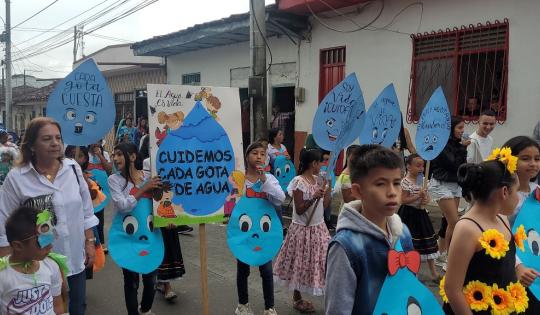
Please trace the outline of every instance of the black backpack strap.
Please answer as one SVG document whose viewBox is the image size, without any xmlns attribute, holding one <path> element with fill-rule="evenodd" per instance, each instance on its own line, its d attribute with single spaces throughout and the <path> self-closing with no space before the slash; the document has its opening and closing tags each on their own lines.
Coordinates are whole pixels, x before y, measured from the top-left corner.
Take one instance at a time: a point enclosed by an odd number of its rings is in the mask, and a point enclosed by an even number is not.
<svg viewBox="0 0 540 315">
<path fill-rule="evenodd" d="M 71 166 L 74 173 L 76 177 L 78 184 L 79 186 L 80 184 L 80 180 L 79 178 L 74 164 L 71 165 Z"/>
</svg>

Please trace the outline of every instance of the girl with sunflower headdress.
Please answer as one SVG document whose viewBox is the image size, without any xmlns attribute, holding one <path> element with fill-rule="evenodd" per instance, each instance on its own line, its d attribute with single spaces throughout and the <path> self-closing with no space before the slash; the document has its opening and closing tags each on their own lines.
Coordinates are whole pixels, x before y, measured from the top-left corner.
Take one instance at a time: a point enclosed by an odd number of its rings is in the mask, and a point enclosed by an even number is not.
<svg viewBox="0 0 540 315">
<path fill-rule="evenodd" d="M 519 199 L 517 192 L 519 182 L 515 173 L 517 158 L 511 155 L 510 149 L 504 148 L 504 151 L 500 150 L 490 160 L 477 164 L 464 164 L 458 170 L 458 182 L 463 191 L 463 195 L 474 200 L 474 205 L 456 224 L 449 250 L 448 267 L 441 291 L 446 301 L 444 308 L 446 314 L 484 314 L 503 315 L 521 313 L 527 308 L 527 298 L 524 287 L 517 281 L 515 270 L 515 246 L 508 221 L 505 216 L 513 212 Z"/>
<path fill-rule="evenodd" d="M 503 146 L 509 147 L 518 158 L 516 173 L 519 179 L 520 184 L 518 189 L 519 201 L 514 214 L 508 218 L 512 224 L 520 210 L 524 201 L 528 198 L 530 194 L 538 188 L 536 180 L 540 171 L 540 144 L 533 139 L 527 136 L 516 136 L 507 141 Z M 540 276 L 540 270 L 536 270 L 522 263 L 516 255 L 516 273 L 519 280 L 526 286 L 530 286 L 535 279 Z M 540 314 L 540 301 L 527 289 L 529 300 L 529 306 L 527 310 L 527 314 Z M 515 234 L 516 244 L 523 252 L 527 236 L 524 226 L 520 225 Z M 536 214 L 533 218 L 540 221 L 540 214 Z"/>
</svg>

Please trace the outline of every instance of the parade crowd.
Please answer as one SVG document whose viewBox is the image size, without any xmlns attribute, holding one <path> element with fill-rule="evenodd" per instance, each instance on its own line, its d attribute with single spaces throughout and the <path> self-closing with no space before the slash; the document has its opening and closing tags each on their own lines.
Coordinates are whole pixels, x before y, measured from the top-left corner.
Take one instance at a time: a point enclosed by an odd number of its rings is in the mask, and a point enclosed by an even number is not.
<svg viewBox="0 0 540 315">
<path fill-rule="evenodd" d="M 480 113 L 477 130 L 472 135 L 466 135 L 464 120 L 452 116 L 450 138 L 441 154 L 431 162 L 428 178 L 424 178 L 426 163 L 416 152 L 407 129 L 403 126 L 395 145 L 390 149 L 377 145 L 352 145 L 347 148 L 343 170 L 333 182 L 326 181 L 329 152 L 319 149 L 310 136 L 305 147 L 300 153 L 297 173 L 284 192 L 271 172 L 277 156 L 291 158 L 284 143 L 284 133 L 278 120 L 274 119 L 268 138 L 245 144 L 245 189 L 262 183 L 262 192 L 281 217 L 286 198 L 290 198 L 292 206 L 292 222 L 284 230 L 284 241 L 277 257 L 259 267 L 266 315 L 277 314 L 274 304 L 274 285 L 282 285 L 290 289 L 294 309 L 302 313 L 319 312 L 306 295 L 324 296 L 325 314 L 372 314 L 388 272 L 388 255 L 398 242 L 405 252 L 415 250 L 428 267 L 430 277 L 421 281 L 436 283 L 445 314 L 540 314 L 540 303 L 528 288 L 540 273 L 520 261 L 515 254 L 522 248 L 527 231 L 512 232 L 511 227 L 525 199 L 538 188 L 537 179 L 540 169 L 540 121 L 531 135 L 520 135 L 498 142 L 505 144 L 495 149 L 491 132 L 496 126 L 496 115 L 490 109 Z M 113 152 L 106 152 L 102 141 L 86 147 L 63 146 L 60 124 L 50 118 L 38 117 L 30 122 L 19 144 L 6 130 L 0 132 L 0 314 L 84 314 L 86 305 L 86 281 L 102 268 L 107 254 L 103 201 L 109 197 L 115 211 L 126 214 L 143 205 L 152 206 L 151 199 L 164 185 L 160 178 L 151 174 L 147 119 L 140 119 L 135 127 L 131 116 L 124 119 L 118 127 Z M 172 302 L 177 297 L 172 284 L 186 273 L 178 234 L 191 232 L 192 227 L 171 225 L 161 229 L 165 254 L 159 269 L 143 275 L 122 267 L 127 315 L 150 314 L 156 291 Z M 248 297 L 250 266 L 237 259 L 237 283 L 238 303 L 222 313 L 253 314 Z M 434 230 L 428 204 L 436 204 L 443 214 L 440 231 Z M 332 205 L 340 204 L 337 225 L 333 225 L 330 216 Z M 138 298 L 139 283 L 142 279 L 142 299 Z M 124 222 L 126 232 L 137 227 Z M 540 213 L 534 218 L 540 221 Z"/>
</svg>

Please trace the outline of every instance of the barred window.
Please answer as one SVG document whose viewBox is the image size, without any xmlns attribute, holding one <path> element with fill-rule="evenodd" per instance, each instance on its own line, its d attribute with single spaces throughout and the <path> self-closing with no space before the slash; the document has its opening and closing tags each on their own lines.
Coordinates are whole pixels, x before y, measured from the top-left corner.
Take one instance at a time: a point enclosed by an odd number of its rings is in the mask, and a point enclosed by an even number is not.
<svg viewBox="0 0 540 315">
<path fill-rule="evenodd" d="M 182 85 L 200 85 L 201 81 L 200 79 L 201 77 L 200 71 L 199 73 L 195 73 L 185 74 L 182 75 Z"/>
<path fill-rule="evenodd" d="M 418 121 L 419 116 L 434 90 L 440 85 L 443 89 L 452 115 L 462 116 L 468 122 L 476 122 L 481 112 L 490 108 L 495 112 L 500 123 L 504 122 L 507 116 L 508 52 L 509 25 L 507 18 L 502 22 L 497 20 L 493 23 L 489 23 L 465 26 L 428 33 L 412 35 L 413 51 L 407 119 L 409 123 Z"/>
</svg>

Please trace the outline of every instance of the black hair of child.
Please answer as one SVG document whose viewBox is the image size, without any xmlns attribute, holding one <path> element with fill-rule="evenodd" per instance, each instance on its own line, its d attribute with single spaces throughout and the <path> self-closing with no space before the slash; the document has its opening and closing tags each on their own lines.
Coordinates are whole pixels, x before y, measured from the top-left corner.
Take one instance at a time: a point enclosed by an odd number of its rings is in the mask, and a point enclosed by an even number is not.
<svg viewBox="0 0 540 315">
<path fill-rule="evenodd" d="M 393 151 L 380 145 L 370 144 L 360 146 L 351 159 L 351 165 L 349 165 L 351 181 L 353 182 L 357 182 L 368 175 L 369 171 L 375 168 L 394 169 L 403 169 L 403 161 L 401 157 Z"/>
<path fill-rule="evenodd" d="M 121 151 L 124 157 L 125 164 L 123 170 L 119 170 L 122 175 L 126 180 L 125 184 L 124 189 L 126 188 L 129 180 L 132 179 L 130 172 L 130 166 L 129 168 L 130 160 L 130 154 L 136 154 L 135 167 L 138 171 L 142 169 L 142 161 L 138 152 L 136 145 L 130 142 L 121 142 L 114 147 L 115 152 L 117 150 Z"/>
<path fill-rule="evenodd" d="M 276 137 L 281 130 L 277 128 L 271 128 L 268 132 L 268 140 L 270 144 L 273 144 Z"/>
<path fill-rule="evenodd" d="M 460 116 L 452 116 L 451 119 L 451 130 L 449 139 L 455 138 L 455 127 L 460 123 L 464 121 L 462 117 Z"/>
<path fill-rule="evenodd" d="M 299 162 L 298 175 L 300 175 L 304 173 L 308 169 L 310 164 L 315 161 L 321 162 L 322 160 L 322 155 L 320 150 L 316 149 L 302 149 L 300 153 Z"/>
<path fill-rule="evenodd" d="M 358 151 L 361 146 L 362 145 L 354 144 L 353 144 L 346 148 L 345 161 L 344 168 L 347 168 L 348 166 L 348 161 L 350 157 Z"/>
<path fill-rule="evenodd" d="M 86 162 L 82 165 L 80 165 L 82 170 L 82 171 L 86 171 L 87 168 L 89 163 L 89 152 L 87 147 L 85 146 L 79 146 L 80 152 L 83 153 L 86 158 Z M 75 156 L 76 149 L 77 147 L 72 145 L 68 145 L 65 150 L 65 156 L 69 158 L 73 159 L 77 158 Z"/>
<path fill-rule="evenodd" d="M 262 142 L 258 141 L 251 143 L 246 149 L 245 156 L 247 161 L 247 156 L 248 156 L 250 152 L 256 149 L 263 148 L 261 149 L 267 150 L 267 148 Z"/>
<path fill-rule="evenodd" d="M 421 158 L 419 154 L 415 153 L 413 153 L 406 157 L 405 162 L 406 165 L 411 165 L 413 162 L 415 158 Z"/>
<path fill-rule="evenodd" d="M 487 201 L 494 190 L 504 187 L 510 187 L 516 180 L 514 176 L 507 170 L 506 165 L 496 160 L 485 161 L 478 164 L 470 163 L 461 165 L 458 170 L 458 183 L 461 187 L 463 197 L 470 200 L 477 200 L 483 202 Z"/>
<path fill-rule="evenodd" d="M 31 207 L 21 206 L 13 211 L 6 221 L 5 226 L 6 234 L 8 242 L 11 243 L 15 241 L 19 241 L 27 239 L 37 234 L 37 216 L 40 211 L 35 208 Z"/>
<path fill-rule="evenodd" d="M 512 154 L 516 156 L 520 154 L 520 152 L 529 147 L 536 147 L 540 152 L 540 144 L 536 141 L 530 137 L 526 136 L 517 136 L 508 140 L 502 147 L 508 147 L 512 150 Z M 531 182 L 535 182 L 537 178 L 533 178 L 532 177 Z"/>
</svg>

